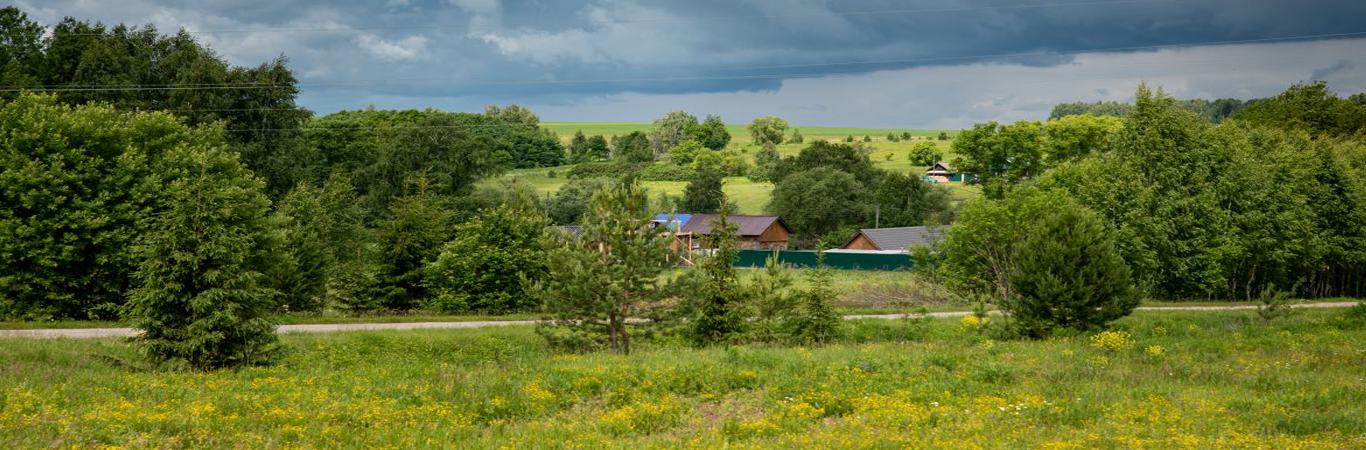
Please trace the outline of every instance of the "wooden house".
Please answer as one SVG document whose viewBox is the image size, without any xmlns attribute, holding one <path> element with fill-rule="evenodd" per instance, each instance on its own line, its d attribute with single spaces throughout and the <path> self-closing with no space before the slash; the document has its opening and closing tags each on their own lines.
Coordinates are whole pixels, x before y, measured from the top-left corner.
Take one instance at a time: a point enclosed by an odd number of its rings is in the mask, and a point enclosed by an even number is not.
<svg viewBox="0 0 1366 450">
<path fill-rule="evenodd" d="M 930 168 L 926 170 L 923 180 L 930 182 L 955 182 L 964 181 L 965 176 L 951 167 L 948 163 L 940 161 L 933 164 Z"/>
<path fill-rule="evenodd" d="M 740 249 L 767 250 L 783 250 L 787 249 L 791 229 L 779 216 L 772 216 L 730 215 L 727 219 L 737 225 L 739 240 L 738 245 Z M 705 238 L 700 237 L 710 234 L 712 230 L 712 221 L 719 217 L 715 214 L 692 214 L 680 230 L 697 237 L 692 240 L 694 248 L 701 248 L 704 244 Z"/>
<path fill-rule="evenodd" d="M 906 227 L 862 229 L 846 242 L 840 249 L 876 251 L 894 251 L 903 252 L 916 246 L 932 246 L 938 241 L 943 239 L 944 233 L 948 231 L 948 226 L 917 226 L 915 227 Z"/>
</svg>

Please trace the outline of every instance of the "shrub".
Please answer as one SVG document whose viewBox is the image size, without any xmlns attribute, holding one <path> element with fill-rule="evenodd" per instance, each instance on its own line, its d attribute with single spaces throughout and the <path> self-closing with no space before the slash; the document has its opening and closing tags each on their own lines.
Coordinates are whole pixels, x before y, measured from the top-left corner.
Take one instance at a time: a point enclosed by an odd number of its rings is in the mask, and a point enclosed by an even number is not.
<svg viewBox="0 0 1366 450">
<path fill-rule="evenodd" d="M 564 225 L 577 223 L 585 211 L 589 209 L 593 194 L 608 185 L 610 181 L 603 178 L 583 178 L 572 180 L 565 184 L 557 191 L 548 211 L 550 217 L 555 224 Z"/>
<path fill-rule="evenodd" d="M 1261 292 L 1257 309 L 1258 316 L 1267 322 L 1289 315 L 1292 311 L 1290 308 L 1292 304 L 1289 292 L 1277 290 L 1274 285 L 1270 285 Z"/>
<path fill-rule="evenodd" d="M 642 165 L 615 160 L 613 161 L 597 161 L 578 164 L 568 171 L 567 178 L 572 179 L 601 178 L 614 178 L 634 171 L 642 167 Z"/>
<path fill-rule="evenodd" d="M 698 173 L 693 167 L 670 164 L 657 163 L 646 166 L 635 174 L 640 180 L 649 181 L 689 181 L 697 177 Z"/>
<path fill-rule="evenodd" d="M 1085 330 L 1095 328 L 1131 313 L 1139 301 L 1132 283 L 1129 270 L 1115 247 L 1114 238 L 1093 212 L 1068 202 L 1055 211 L 1038 217 L 1029 234 L 1016 249 L 1009 285 L 1014 292 L 1006 297 L 1001 306 L 1024 334 L 1037 337 L 1049 334 L 1055 327 Z"/>
<path fill-rule="evenodd" d="M 540 281 L 546 274 L 545 253 L 539 239 L 550 220 L 533 206 L 534 200 L 525 194 L 510 202 L 493 209 L 483 211 L 472 220 L 456 227 L 454 239 L 443 246 L 440 255 L 425 268 L 427 286 L 434 292 L 433 298 L 426 304 L 430 309 L 446 312 L 475 312 L 496 314 L 533 309 L 537 304 L 526 291 L 524 283 Z"/>
</svg>

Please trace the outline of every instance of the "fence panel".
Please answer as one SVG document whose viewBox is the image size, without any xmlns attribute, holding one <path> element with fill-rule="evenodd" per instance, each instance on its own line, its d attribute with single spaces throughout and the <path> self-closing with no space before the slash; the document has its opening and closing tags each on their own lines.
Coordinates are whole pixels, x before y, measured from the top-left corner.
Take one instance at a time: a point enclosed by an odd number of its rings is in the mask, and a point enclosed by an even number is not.
<svg viewBox="0 0 1366 450">
<path fill-rule="evenodd" d="M 906 254 L 866 253 L 833 253 L 827 252 L 824 256 L 824 264 L 830 268 L 854 270 L 897 270 L 910 269 L 914 261 Z M 816 267 L 816 252 L 809 250 L 788 250 L 776 252 L 778 261 L 797 267 Z M 767 259 L 776 253 L 772 251 L 758 250 L 740 250 L 740 254 L 735 267 L 763 267 Z"/>
</svg>

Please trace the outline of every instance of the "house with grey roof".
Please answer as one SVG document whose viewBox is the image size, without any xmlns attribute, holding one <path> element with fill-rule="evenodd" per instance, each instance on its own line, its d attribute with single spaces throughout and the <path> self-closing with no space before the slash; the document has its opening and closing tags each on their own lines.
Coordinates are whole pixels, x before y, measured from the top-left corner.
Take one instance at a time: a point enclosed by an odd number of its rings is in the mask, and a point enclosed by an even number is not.
<svg viewBox="0 0 1366 450">
<path fill-rule="evenodd" d="M 875 251 L 905 251 L 916 246 L 931 246 L 940 241 L 948 230 L 950 226 L 917 226 L 913 227 L 903 227 L 862 229 L 845 243 L 840 249 Z"/>
</svg>

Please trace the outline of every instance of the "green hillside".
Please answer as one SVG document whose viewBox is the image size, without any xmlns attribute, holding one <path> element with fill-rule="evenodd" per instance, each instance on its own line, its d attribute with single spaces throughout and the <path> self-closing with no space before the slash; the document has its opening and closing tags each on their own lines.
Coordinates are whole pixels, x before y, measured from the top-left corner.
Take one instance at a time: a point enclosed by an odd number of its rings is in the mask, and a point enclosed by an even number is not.
<svg viewBox="0 0 1366 450">
<path fill-rule="evenodd" d="M 908 157 L 911 146 L 943 131 L 955 136 L 958 130 L 927 130 L 826 127 L 798 127 L 809 142 L 814 139 L 841 140 L 846 136 L 855 135 L 861 143 L 862 136 L 868 135 L 874 140 L 862 144 L 871 149 L 870 156 L 876 166 L 889 171 L 920 173 L 929 167 L 912 165 Z M 540 196 L 555 192 L 568 181 L 567 174 L 573 165 L 560 167 L 513 170 L 496 179 L 483 181 L 483 185 L 490 186 L 513 180 L 532 186 Z M 727 177 L 723 189 L 737 204 L 741 214 L 761 214 L 773 188 L 771 183 L 754 181 L 744 177 Z M 610 135 L 649 130 L 650 123 L 582 123 L 558 122 L 542 124 L 558 133 L 562 140 L 568 140 L 578 129 L 589 135 L 599 134 Z M 735 137 L 728 148 L 737 149 L 752 164 L 758 147 L 751 143 L 743 126 L 729 124 L 728 128 Z M 644 181 L 643 185 L 655 193 L 662 192 L 672 195 L 681 195 L 687 183 L 678 181 Z M 956 199 L 967 199 L 979 195 L 979 188 L 958 183 L 945 183 Z M 807 144 L 782 144 L 777 147 L 779 154 L 784 157 L 797 155 Z M 890 142 L 885 139 L 889 131 L 899 134 L 903 131 L 909 131 L 920 139 L 909 141 Z M 952 157 L 950 141 L 929 140 L 939 147 L 946 160 Z"/>
</svg>

